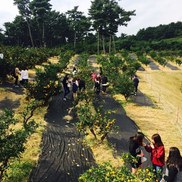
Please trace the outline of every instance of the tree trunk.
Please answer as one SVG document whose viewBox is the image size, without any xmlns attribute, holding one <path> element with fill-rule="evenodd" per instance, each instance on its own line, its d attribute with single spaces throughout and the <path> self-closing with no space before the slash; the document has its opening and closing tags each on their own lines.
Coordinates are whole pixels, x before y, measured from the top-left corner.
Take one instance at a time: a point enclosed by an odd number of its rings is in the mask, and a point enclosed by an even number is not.
<svg viewBox="0 0 182 182">
<path fill-rule="evenodd" d="M 99 30 L 98 33 L 98 37 L 97 46 L 97 50 L 98 56 L 100 53 L 100 48 L 99 50 L 100 46 L 100 41 Z"/>
<path fill-rule="evenodd" d="M 103 140 L 107 137 L 108 133 L 108 132 L 104 134 L 101 138 L 101 142 L 103 142 Z"/>
<path fill-rule="evenodd" d="M 8 165 L 8 159 L 6 159 L 2 164 L 0 168 L 0 182 L 2 181 L 4 172 L 5 172 L 6 168 Z"/>
<path fill-rule="evenodd" d="M 34 43 L 31 30 L 29 21 L 27 20 L 26 20 L 28 28 L 30 38 L 32 46 L 33 47 L 34 47 Z"/>
<path fill-rule="evenodd" d="M 116 49 L 115 44 L 114 35 L 112 36 L 113 42 L 113 49 L 114 53 L 116 53 Z"/>
<path fill-rule="evenodd" d="M 76 32 L 75 30 L 74 37 L 74 50 L 76 47 Z"/>
<path fill-rule="evenodd" d="M 103 47 L 103 53 L 105 54 L 106 53 L 105 48 L 105 38 L 103 34 L 102 37 L 102 41 L 103 45 L 102 43 Z"/>
<path fill-rule="evenodd" d="M 96 135 L 93 129 L 94 128 L 90 128 L 91 133 L 94 135 L 95 139 L 97 139 Z"/>
<path fill-rule="evenodd" d="M 109 55 L 111 52 L 111 48 L 112 38 L 110 34 L 109 46 Z"/>
<path fill-rule="evenodd" d="M 42 28 L 42 39 L 43 47 L 46 47 L 45 38 L 45 26 L 43 21 Z"/>
</svg>

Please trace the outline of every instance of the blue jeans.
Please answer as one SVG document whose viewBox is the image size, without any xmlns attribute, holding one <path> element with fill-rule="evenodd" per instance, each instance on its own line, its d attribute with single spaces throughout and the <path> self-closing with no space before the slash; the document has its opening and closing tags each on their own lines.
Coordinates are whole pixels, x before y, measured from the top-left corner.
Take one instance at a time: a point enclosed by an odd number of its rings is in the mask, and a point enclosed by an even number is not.
<svg viewBox="0 0 182 182">
<path fill-rule="evenodd" d="M 66 95 L 70 92 L 69 87 L 64 87 L 64 98 L 66 98 Z"/>
<path fill-rule="evenodd" d="M 156 179 L 158 179 L 160 181 L 162 178 L 163 167 L 155 165 L 154 163 L 153 165 L 154 172 L 156 175 Z"/>
</svg>

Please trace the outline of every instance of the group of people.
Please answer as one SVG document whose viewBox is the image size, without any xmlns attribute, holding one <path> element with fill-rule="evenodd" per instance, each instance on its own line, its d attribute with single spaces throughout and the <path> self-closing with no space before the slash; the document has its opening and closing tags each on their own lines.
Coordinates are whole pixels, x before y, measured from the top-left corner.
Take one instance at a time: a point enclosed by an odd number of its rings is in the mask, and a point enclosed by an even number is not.
<svg viewBox="0 0 182 182">
<path fill-rule="evenodd" d="M 94 84 L 94 90 L 96 94 L 100 94 L 101 91 L 103 93 L 101 94 L 106 94 L 106 90 L 109 85 L 109 84 L 107 76 L 103 75 L 100 73 L 96 74 L 98 73 L 94 72 L 91 74 L 91 79 L 93 80 Z"/>
<path fill-rule="evenodd" d="M 62 84 L 64 92 L 63 100 L 67 101 L 67 96 L 72 90 L 72 95 L 74 100 L 76 99 L 78 90 L 81 91 L 85 90 L 85 81 L 83 79 L 77 78 L 76 77 L 77 70 L 75 66 L 73 66 L 73 69 L 72 76 L 67 74 L 64 77 L 62 81 Z M 108 78 L 104 75 L 102 75 L 102 72 L 100 68 L 100 73 L 97 73 L 93 71 L 91 74 L 91 79 L 93 82 L 94 93 L 99 94 L 101 91 L 104 94 L 106 94 L 106 90 L 109 85 Z"/>
<path fill-rule="evenodd" d="M 129 144 L 129 153 L 137 160 L 133 162 L 131 162 L 132 172 L 134 175 L 137 171 L 139 167 L 140 169 L 142 162 L 143 157 L 144 159 L 144 153 L 141 147 L 145 148 L 146 151 L 150 153 L 152 166 L 156 177 L 157 182 L 178 182 L 182 181 L 182 157 L 178 148 L 176 147 L 172 147 L 169 149 L 169 153 L 166 162 L 165 159 L 165 150 L 164 145 L 161 139 L 161 136 L 157 133 L 153 135 L 152 136 L 152 140 L 150 144 L 146 144 L 144 141 L 144 135 L 142 132 L 138 132 L 135 136 L 130 137 Z"/>
<path fill-rule="evenodd" d="M 63 79 L 62 82 L 63 87 L 64 91 L 64 93 L 63 100 L 65 101 L 67 100 L 67 96 L 72 90 L 72 94 L 74 101 L 77 97 L 77 93 L 79 89 L 79 91 L 84 91 L 85 89 L 85 81 L 82 79 L 74 77 L 74 78 L 69 77 L 69 76 L 70 75 L 66 74 Z"/>
<path fill-rule="evenodd" d="M 17 66 L 14 70 L 14 74 L 15 82 L 14 81 L 15 87 L 19 87 L 21 85 L 19 84 L 24 85 L 27 83 L 28 83 L 29 76 L 28 72 L 29 71 L 25 68 L 20 71 L 18 67 Z"/>
</svg>

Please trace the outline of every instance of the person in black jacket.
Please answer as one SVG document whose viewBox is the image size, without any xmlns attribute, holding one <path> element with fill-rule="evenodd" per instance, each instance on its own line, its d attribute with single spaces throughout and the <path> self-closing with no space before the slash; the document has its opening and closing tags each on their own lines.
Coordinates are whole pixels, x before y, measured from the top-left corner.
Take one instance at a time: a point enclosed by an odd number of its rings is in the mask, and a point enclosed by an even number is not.
<svg viewBox="0 0 182 182">
<path fill-rule="evenodd" d="M 182 157 L 178 148 L 176 147 L 171 147 L 169 150 L 169 155 L 166 162 L 166 174 L 164 176 L 164 180 L 167 182 L 178 182 L 182 181 Z"/>
<path fill-rule="evenodd" d="M 145 156 L 144 155 L 141 149 L 141 145 L 142 147 L 143 145 L 144 134 L 140 132 L 138 132 L 135 136 L 131 137 L 130 136 L 129 145 L 129 152 L 134 158 L 135 156 L 136 162 L 133 162 L 131 163 L 132 171 L 133 174 L 137 172 L 138 168 L 140 167 L 142 163 L 141 161 L 141 157 Z"/>
<path fill-rule="evenodd" d="M 133 79 L 134 89 L 135 87 L 134 94 L 135 96 L 138 90 L 138 87 L 139 81 L 138 77 L 135 75 Z"/>
<path fill-rule="evenodd" d="M 102 93 L 105 94 L 106 94 L 106 90 L 108 86 L 108 80 L 107 76 L 102 75 L 104 76 L 101 77 L 102 87 Z"/>
<path fill-rule="evenodd" d="M 64 95 L 63 100 L 67 101 L 66 100 L 66 97 L 67 95 L 70 91 L 68 86 L 68 82 L 69 78 L 67 74 L 66 74 L 62 81 L 62 83 L 64 91 Z"/>
</svg>

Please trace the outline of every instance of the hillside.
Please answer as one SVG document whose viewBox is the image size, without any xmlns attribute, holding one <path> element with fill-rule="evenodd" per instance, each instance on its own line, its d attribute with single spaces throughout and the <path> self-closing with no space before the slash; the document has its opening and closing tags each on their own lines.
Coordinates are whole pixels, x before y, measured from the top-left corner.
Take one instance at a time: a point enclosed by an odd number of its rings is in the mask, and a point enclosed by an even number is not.
<svg viewBox="0 0 182 182">
<path fill-rule="evenodd" d="M 154 133 L 158 133 L 162 136 L 167 152 L 170 146 L 174 146 L 178 147 L 182 150 L 181 140 L 182 140 L 182 94 L 181 90 L 182 78 L 182 68 L 178 66 L 179 70 L 171 70 L 166 67 L 166 68 L 159 66 L 160 70 L 153 70 L 149 67 L 145 67 L 145 71 L 138 71 L 138 75 L 140 79 L 140 83 L 139 90 L 140 90 L 138 98 L 134 98 L 135 103 L 130 103 L 126 105 L 126 110 L 127 114 L 131 117 L 146 135 L 150 138 Z M 145 103 L 149 101 L 154 105 L 142 105 L 137 103 Z M 144 97 L 140 96 L 143 95 Z"/>
</svg>

